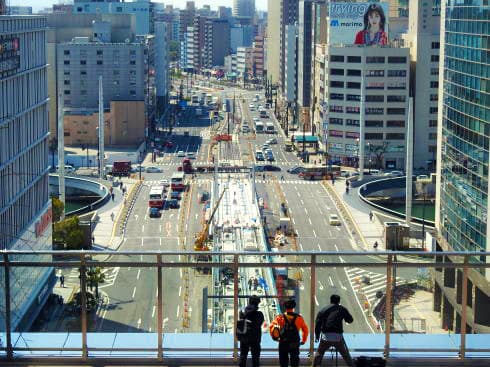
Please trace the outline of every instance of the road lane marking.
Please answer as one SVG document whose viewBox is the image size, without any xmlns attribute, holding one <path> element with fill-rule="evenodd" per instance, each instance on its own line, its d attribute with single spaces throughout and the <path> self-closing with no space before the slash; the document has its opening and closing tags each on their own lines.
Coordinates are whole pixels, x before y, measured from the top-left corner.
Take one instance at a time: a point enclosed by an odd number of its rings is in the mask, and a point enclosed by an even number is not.
<svg viewBox="0 0 490 367">
<path fill-rule="evenodd" d="M 317 235 L 315 231 L 316 230 L 312 230 L 314 237 L 317 237 Z"/>
<path fill-rule="evenodd" d="M 159 245 L 162 246 L 162 239 L 160 236 L 159 241 Z"/>
<path fill-rule="evenodd" d="M 144 237 L 142 237 L 141 240 L 141 245 L 143 248 L 144 244 Z"/>
<path fill-rule="evenodd" d="M 308 212 L 306 208 L 304 208 L 306 215 L 308 215 Z"/>
<path fill-rule="evenodd" d="M 324 290 L 324 288 L 323 284 L 319 281 L 318 280 L 319 285 L 319 289 L 322 290 Z"/>
<path fill-rule="evenodd" d="M 147 218 L 147 214 L 145 214 L 144 219 L 144 221 L 146 221 L 148 217 Z"/>
<path fill-rule="evenodd" d="M 195 214 L 195 218 L 197 221 L 198 217 L 198 213 Z"/>
<path fill-rule="evenodd" d="M 180 305 L 177 306 L 176 316 L 178 319 L 180 310 Z"/>
<path fill-rule="evenodd" d="M 139 269 L 137 273 L 136 279 L 139 280 L 141 271 L 141 269 Z"/>
<path fill-rule="evenodd" d="M 297 236 L 298 237 L 299 237 L 299 233 L 298 230 L 295 230 L 295 232 Z"/>
<path fill-rule="evenodd" d="M 156 310 L 156 306 L 154 305 L 153 304 L 152 313 L 151 317 L 153 318 L 155 315 Z"/>
<path fill-rule="evenodd" d="M 320 245 L 321 244 L 317 244 L 319 251 L 322 251 L 322 249 Z"/>
<path fill-rule="evenodd" d="M 295 225 L 295 221 L 293 217 L 292 219 L 293 225 Z"/>
<path fill-rule="evenodd" d="M 159 232 L 162 232 L 162 227 L 163 226 L 159 225 Z"/>
<path fill-rule="evenodd" d="M 142 322 L 141 318 L 139 318 L 137 324 L 137 328 L 140 328 Z"/>
<path fill-rule="evenodd" d="M 304 204 L 304 202 L 302 198 L 300 201 L 303 206 Z"/>
<path fill-rule="evenodd" d="M 319 303 L 316 294 L 315 296 L 314 299 L 315 297 L 315 302 L 316 306 L 319 306 Z"/>
<path fill-rule="evenodd" d="M 334 244 L 334 246 L 337 252 L 339 252 L 339 250 L 336 244 Z"/>
<path fill-rule="evenodd" d="M 144 233 L 144 225 L 142 225 L 142 233 Z"/>
<path fill-rule="evenodd" d="M 180 278 L 182 278 L 183 272 L 182 274 L 182 269 L 179 269 L 180 274 Z"/>
<path fill-rule="evenodd" d="M 299 246 L 301 250 L 302 252 L 303 250 L 303 246 L 300 242 Z"/>
<path fill-rule="evenodd" d="M 135 286 L 132 293 L 132 299 L 134 299 L 136 290 L 136 286 Z"/>
<path fill-rule="evenodd" d="M 179 298 L 181 296 L 182 286 L 179 286 L 179 294 L 178 292 Z"/>
<path fill-rule="evenodd" d="M 329 277 L 329 282 L 331 287 L 335 286 L 334 285 L 333 281 L 330 275 Z"/>
<path fill-rule="evenodd" d="M 340 282 L 339 282 L 342 289 L 342 290 L 346 290 L 347 288 Z"/>
<path fill-rule="evenodd" d="M 345 260 L 340 256 L 339 255 L 339 259 L 341 263 L 345 263 Z"/>
<path fill-rule="evenodd" d="M 138 219 L 139 215 L 137 214 L 134 215 L 136 222 Z"/>
<path fill-rule="evenodd" d="M 312 224 L 311 218 L 308 218 L 308 220 L 310 224 L 311 226 Z M 315 237 L 316 237 L 316 236 L 315 235 Z"/>
</svg>

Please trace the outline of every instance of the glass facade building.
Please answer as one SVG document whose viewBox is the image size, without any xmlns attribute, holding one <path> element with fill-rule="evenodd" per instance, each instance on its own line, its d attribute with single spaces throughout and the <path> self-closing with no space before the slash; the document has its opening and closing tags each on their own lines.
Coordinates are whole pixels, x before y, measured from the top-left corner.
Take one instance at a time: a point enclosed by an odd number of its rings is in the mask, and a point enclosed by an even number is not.
<svg viewBox="0 0 490 367">
<path fill-rule="evenodd" d="M 445 14 L 444 70 L 443 77 L 441 155 L 441 180 L 440 209 L 441 233 L 454 250 L 485 251 L 487 247 L 488 180 L 489 170 L 490 108 L 490 6 L 487 0 L 451 0 L 446 3 Z"/>
</svg>

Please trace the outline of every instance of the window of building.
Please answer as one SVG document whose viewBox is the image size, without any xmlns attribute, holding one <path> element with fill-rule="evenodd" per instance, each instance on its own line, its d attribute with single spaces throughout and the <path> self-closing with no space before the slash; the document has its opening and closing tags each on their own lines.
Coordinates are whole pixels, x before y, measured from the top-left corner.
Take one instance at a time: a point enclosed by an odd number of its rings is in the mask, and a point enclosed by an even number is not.
<svg viewBox="0 0 490 367">
<path fill-rule="evenodd" d="M 431 48 L 434 49 L 440 49 L 440 42 L 432 42 L 431 44 Z"/>
<path fill-rule="evenodd" d="M 371 127 L 382 128 L 383 126 L 383 121 L 381 120 L 366 120 L 365 122 L 365 126 L 367 127 Z"/>
<path fill-rule="evenodd" d="M 387 87 L 388 90 L 405 90 L 406 88 L 406 82 L 388 82 Z"/>
<path fill-rule="evenodd" d="M 343 125 L 343 119 L 341 118 L 335 118 L 331 117 L 330 119 L 329 117 L 329 123 L 333 125 Z"/>
<path fill-rule="evenodd" d="M 330 99 L 335 100 L 344 100 L 344 94 L 334 93 L 330 93 Z"/>
<path fill-rule="evenodd" d="M 70 50 L 64 50 L 64 55 L 70 55 Z"/>
<path fill-rule="evenodd" d="M 87 72 L 83 70 L 81 72 L 80 70 L 80 75 L 87 75 Z"/>
<path fill-rule="evenodd" d="M 80 90 L 80 94 L 83 95 L 87 95 L 87 90 Z"/>
<path fill-rule="evenodd" d="M 432 114 L 437 114 L 438 110 L 438 108 L 436 107 L 430 107 L 429 109 L 429 113 Z"/>
<path fill-rule="evenodd" d="M 134 60 L 130 60 L 129 64 L 132 65 L 136 65 L 136 61 Z"/>
<path fill-rule="evenodd" d="M 359 137 L 359 133 L 357 132 L 346 132 L 345 135 L 346 138 L 353 139 L 358 139 Z"/>
<path fill-rule="evenodd" d="M 330 61 L 333 62 L 344 62 L 344 56 L 338 55 L 331 55 L 330 57 Z"/>
<path fill-rule="evenodd" d="M 329 136 L 336 137 L 340 137 L 341 139 L 344 135 L 343 131 L 333 130 L 329 130 Z"/>
<path fill-rule="evenodd" d="M 64 76 L 70 76 L 70 71 L 64 71 Z"/>
<path fill-rule="evenodd" d="M 84 125 L 89 125 L 89 121 L 85 120 L 83 122 Z"/>
<path fill-rule="evenodd" d="M 405 114 L 405 108 L 387 108 L 387 113 L 388 115 L 392 115 Z"/>
<path fill-rule="evenodd" d="M 433 75 L 439 75 L 439 68 L 431 68 L 430 74 Z"/>
<path fill-rule="evenodd" d="M 343 77 L 344 73 L 344 69 L 332 68 L 330 70 L 330 75 L 342 75 Z"/>
<path fill-rule="evenodd" d="M 86 63 L 86 60 L 80 60 L 80 65 L 86 65 L 87 61 Z"/>
<path fill-rule="evenodd" d="M 393 63 L 391 64 L 398 63 L 407 63 L 407 59 L 406 57 L 398 56 L 389 56 L 388 59 L 388 63 Z"/>
<path fill-rule="evenodd" d="M 366 63 L 385 63 L 385 57 L 381 56 L 370 56 L 366 57 Z"/>
<path fill-rule="evenodd" d="M 130 92 L 129 92 L 131 96 L 136 96 L 136 91 L 134 90 L 130 90 Z"/>
<path fill-rule="evenodd" d="M 366 108 L 366 114 L 369 115 L 382 115 L 384 113 L 384 109 L 382 108 Z"/>
<path fill-rule="evenodd" d="M 347 100 L 350 101 L 360 101 L 360 95 L 357 95 L 347 94 Z"/>
<path fill-rule="evenodd" d="M 437 151 L 437 146 L 435 145 L 430 145 L 428 148 L 429 153 L 436 153 Z"/>
<path fill-rule="evenodd" d="M 366 89 L 374 89 L 383 90 L 384 88 L 384 83 L 382 82 L 370 82 L 366 83 Z"/>
<path fill-rule="evenodd" d="M 347 82 L 347 88 L 350 89 L 360 89 L 361 83 L 357 82 Z"/>
<path fill-rule="evenodd" d="M 438 101 L 438 94 L 431 94 L 430 97 L 430 101 Z"/>
<path fill-rule="evenodd" d="M 431 55 L 431 62 L 439 62 L 439 55 L 437 54 L 435 55 Z"/>
<path fill-rule="evenodd" d="M 366 102 L 384 102 L 384 95 L 367 95 L 366 98 Z"/>
<path fill-rule="evenodd" d="M 405 102 L 406 100 L 406 96 L 404 95 L 388 95 L 387 97 L 387 101 L 390 102 Z"/>
<path fill-rule="evenodd" d="M 437 127 L 437 120 L 433 119 L 431 120 L 429 120 L 429 127 Z"/>
<path fill-rule="evenodd" d="M 404 140 L 405 138 L 405 134 L 403 133 L 387 133 L 386 135 L 386 139 L 389 140 Z"/>
<path fill-rule="evenodd" d="M 64 60 L 64 65 L 70 65 L 70 61 L 68 60 Z"/>
<path fill-rule="evenodd" d="M 119 70 L 113 70 L 113 75 L 119 75 Z"/>
<path fill-rule="evenodd" d="M 383 140 L 383 133 L 365 133 L 365 139 L 368 140 Z"/>
<path fill-rule="evenodd" d="M 70 95 L 71 93 L 71 91 L 69 90 L 64 90 L 64 95 Z"/>
<path fill-rule="evenodd" d="M 347 62 L 350 63 L 361 63 L 361 57 L 359 56 L 348 56 L 347 58 Z"/>
<path fill-rule="evenodd" d="M 116 12 L 121 13 L 122 12 L 122 8 L 123 7 L 119 6 L 117 7 L 116 8 Z"/>
<path fill-rule="evenodd" d="M 365 75 L 368 77 L 384 77 L 384 70 L 366 70 Z"/>
<path fill-rule="evenodd" d="M 343 88 L 344 86 L 344 82 L 340 81 L 330 81 L 330 87 L 333 88 Z"/>
<path fill-rule="evenodd" d="M 431 81 L 430 83 L 430 87 L 433 88 L 438 88 L 439 86 L 439 82 L 437 81 Z"/>
<path fill-rule="evenodd" d="M 70 80 L 64 80 L 64 85 L 70 85 Z"/>
<path fill-rule="evenodd" d="M 131 56 L 135 56 L 136 55 L 136 51 L 134 50 L 130 50 L 129 53 Z"/>
<path fill-rule="evenodd" d="M 343 112 L 343 108 L 342 106 L 330 105 L 330 112 Z"/>
<path fill-rule="evenodd" d="M 346 125 L 351 126 L 359 126 L 359 120 L 353 119 L 346 119 Z"/>
<path fill-rule="evenodd" d="M 97 60 L 97 65 L 103 65 L 103 60 Z"/>
<path fill-rule="evenodd" d="M 96 55 L 100 56 L 103 55 L 103 51 L 101 50 L 97 50 L 96 53 Z"/>
<path fill-rule="evenodd" d="M 430 133 L 429 134 L 429 140 L 436 140 L 437 138 L 437 133 L 432 132 Z"/>
<path fill-rule="evenodd" d="M 388 120 L 387 123 L 387 127 L 392 128 L 404 128 L 405 126 L 405 121 L 403 120 Z"/>
<path fill-rule="evenodd" d="M 66 130 L 64 132 L 64 136 L 66 137 L 70 137 L 71 135 L 70 131 Z"/>
<path fill-rule="evenodd" d="M 387 75 L 389 77 L 406 77 L 406 70 L 388 70 Z"/>
<path fill-rule="evenodd" d="M 361 70 L 352 69 L 348 69 L 347 71 L 347 75 L 350 76 L 361 76 Z"/>
<path fill-rule="evenodd" d="M 356 107 L 348 106 L 346 108 L 346 113 L 350 113 L 359 114 L 360 112 L 360 107 Z"/>
</svg>

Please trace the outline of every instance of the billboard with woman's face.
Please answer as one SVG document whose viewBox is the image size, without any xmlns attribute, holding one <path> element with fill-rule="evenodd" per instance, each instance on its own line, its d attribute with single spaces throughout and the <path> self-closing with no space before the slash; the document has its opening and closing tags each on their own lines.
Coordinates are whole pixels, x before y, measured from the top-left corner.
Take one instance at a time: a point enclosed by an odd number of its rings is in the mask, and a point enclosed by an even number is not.
<svg viewBox="0 0 490 367">
<path fill-rule="evenodd" d="M 389 3 L 357 3 L 351 2 L 347 3 L 341 2 L 330 2 L 328 21 L 329 42 L 331 45 L 340 44 L 352 44 L 373 46 L 374 45 L 384 45 L 388 44 L 388 19 Z"/>
</svg>

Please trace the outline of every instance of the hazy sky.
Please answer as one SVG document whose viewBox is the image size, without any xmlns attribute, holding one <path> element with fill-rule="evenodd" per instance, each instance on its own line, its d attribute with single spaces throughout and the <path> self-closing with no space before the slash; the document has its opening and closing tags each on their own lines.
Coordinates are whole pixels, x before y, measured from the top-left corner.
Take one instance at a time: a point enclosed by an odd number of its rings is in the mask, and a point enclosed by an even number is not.
<svg viewBox="0 0 490 367">
<path fill-rule="evenodd" d="M 10 1 L 10 5 L 20 5 L 31 6 L 35 9 L 39 9 L 44 7 L 48 7 L 55 3 L 62 2 L 64 1 L 42 0 L 7 0 L 7 5 Z M 195 0 L 197 6 L 199 7 L 206 4 L 214 8 L 221 5 L 232 7 L 232 0 Z M 177 7 L 184 8 L 187 0 L 157 0 L 154 2 L 162 2 L 165 4 L 171 4 Z M 256 0 L 256 7 L 260 10 L 267 10 L 267 0 Z"/>
</svg>

